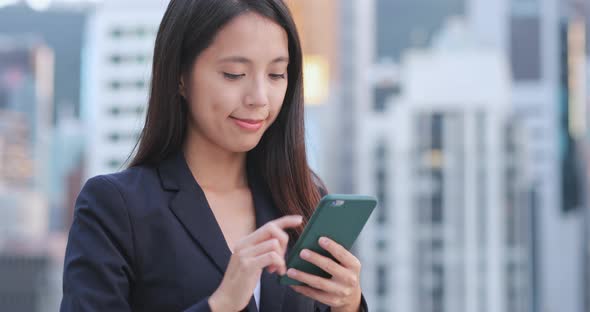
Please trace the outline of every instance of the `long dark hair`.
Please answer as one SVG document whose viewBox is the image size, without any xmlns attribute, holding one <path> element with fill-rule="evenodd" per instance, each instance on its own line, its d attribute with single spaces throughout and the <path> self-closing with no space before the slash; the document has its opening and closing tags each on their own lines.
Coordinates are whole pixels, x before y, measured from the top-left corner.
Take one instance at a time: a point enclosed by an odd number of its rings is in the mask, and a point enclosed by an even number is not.
<svg viewBox="0 0 590 312">
<path fill-rule="evenodd" d="M 310 170 L 306 157 L 304 134 L 303 67 L 302 51 L 297 30 L 289 9 L 282 0 L 171 0 L 160 25 L 156 38 L 153 62 L 151 88 L 145 125 L 135 148 L 137 152 L 129 166 L 154 166 L 173 154 L 180 151 L 186 136 L 188 106 L 179 92 L 180 77 L 190 72 L 192 66 L 199 54 L 211 44 L 218 31 L 231 20 L 241 14 L 248 12 L 255 12 L 274 21 L 283 27 L 288 36 L 289 63 L 288 68 L 288 86 L 282 107 L 274 123 L 269 127 L 256 147 L 247 153 L 247 163 L 260 173 L 263 182 L 272 195 L 273 201 L 283 214 L 301 214 L 307 222 L 320 199 L 320 188 L 326 189 L 321 180 Z M 295 230 L 297 234 L 301 233 L 303 226 Z"/>
</svg>

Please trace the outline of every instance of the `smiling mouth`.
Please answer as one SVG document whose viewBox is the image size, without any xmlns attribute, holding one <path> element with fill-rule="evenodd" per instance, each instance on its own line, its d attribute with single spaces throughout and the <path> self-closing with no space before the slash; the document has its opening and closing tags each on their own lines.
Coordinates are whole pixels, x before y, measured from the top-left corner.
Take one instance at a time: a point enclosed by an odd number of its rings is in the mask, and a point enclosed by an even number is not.
<svg viewBox="0 0 590 312">
<path fill-rule="evenodd" d="M 238 125 L 241 129 L 249 131 L 255 131 L 259 130 L 262 126 L 264 120 L 262 119 L 243 119 L 230 116 L 230 118 L 234 121 L 236 125 Z"/>
<path fill-rule="evenodd" d="M 260 123 L 265 119 L 244 119 L 231 116 L 229 117 L 232 118 L 232 119 L 247 123 L 254 124 Z"/>
</svg>

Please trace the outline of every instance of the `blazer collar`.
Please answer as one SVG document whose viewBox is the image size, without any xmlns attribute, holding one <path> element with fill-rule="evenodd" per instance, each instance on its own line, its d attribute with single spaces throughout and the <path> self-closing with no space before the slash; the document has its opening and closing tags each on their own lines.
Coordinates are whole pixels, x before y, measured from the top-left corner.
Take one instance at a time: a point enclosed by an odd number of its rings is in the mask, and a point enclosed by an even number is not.
<svg viewBox="0 0 590 312">
<path fill-rule="evenodd" d="M 177 192 L 170 202 L 170 209 L 198 245 L 200 245 L 222 275 L 226 270 L 231 256 L 231 252 L 203 191 L 193 176 L 188 166 L 182 151 L 179 151 L 161 163 L 158 167 L 158 173 L 164 190 Z M 270 193 L 256 172 L 248 165 L 247 170 L 249 186 L 253 197 L 255 208 L 256 228 L 260 227 L 266 223 L 281 216 L 281 214 L 273 203 Z M 278 275 L 268 273 L 264 269 L 261 278 L 260 312 L 281 311 L 284 293 L 287 286 L 280 285 Z M 248 304 L 247 311 L 257 311 L 253 296 Z M 290 247 L 295 242 L 289 242 Z"/>
<path fill-rule="evenodd" d="M 170 202 L 170 208 L 174 214 L 192 237 L 203 249 L 211 259 L 221 273 L 225 272 L 228 264 L 231 253 L 220 228 L 210 207 L 203 191 L 194 178 L 185 160 L 182 152 L 179 152 L 160 164 L 158 171 L 164 190 L 177 192 Z"/>
</svg>

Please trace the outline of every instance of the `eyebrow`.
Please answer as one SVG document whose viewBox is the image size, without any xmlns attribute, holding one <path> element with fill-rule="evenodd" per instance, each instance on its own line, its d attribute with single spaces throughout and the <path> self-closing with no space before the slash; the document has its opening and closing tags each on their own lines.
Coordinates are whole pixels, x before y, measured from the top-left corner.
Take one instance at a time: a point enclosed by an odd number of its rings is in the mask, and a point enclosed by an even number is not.
<svg viewBox="0 0 590 312">
<path fill-rule="evenodd" d="M 228 56 L 230 57 L 223 58 L 218 62 L 220 63 L 233 62 L 238 63 L 242 63 L 249 64 L 253 62 L 249 59 L 241 56 Z M 277 63 L 284 62 L 289 63 L 289 58 L 287 57 L 279 57 L 275 59 L 270 63 Z"/>
</svg>

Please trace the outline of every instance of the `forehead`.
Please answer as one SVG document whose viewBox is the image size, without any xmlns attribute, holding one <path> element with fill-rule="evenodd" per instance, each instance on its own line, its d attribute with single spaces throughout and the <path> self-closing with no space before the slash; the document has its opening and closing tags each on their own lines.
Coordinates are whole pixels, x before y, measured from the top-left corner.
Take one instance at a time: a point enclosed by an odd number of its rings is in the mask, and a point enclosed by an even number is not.
<svg viewBox="0 0 590 312">
<path fill-rule="evenodd" d="M 286 31 L 274 21 L 255 13 L 245 13 L 233 19 L 220 30 L 207 50 L 210 58 L 218 60 L 231 56 L 240 56 L 254 61 L 269 62 L 279 57 L 288 57 L 288 37 Z"/>
</svg>

